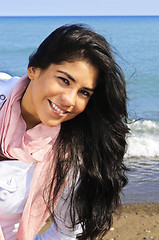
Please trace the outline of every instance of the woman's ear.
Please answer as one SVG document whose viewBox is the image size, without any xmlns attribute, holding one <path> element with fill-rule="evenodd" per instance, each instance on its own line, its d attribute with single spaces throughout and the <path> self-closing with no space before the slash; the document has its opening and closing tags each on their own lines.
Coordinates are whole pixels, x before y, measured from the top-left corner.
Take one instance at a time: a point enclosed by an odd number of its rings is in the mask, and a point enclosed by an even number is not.
<svg viewBox="0 0 159 240">
<path fill-rule="evenodd" d="M 34 80 L 38 78 L 40 74 L 40 68 L 34 67 L 29 67 L 28 70 L 28 76 L 30 80 Z"/>
</svg>

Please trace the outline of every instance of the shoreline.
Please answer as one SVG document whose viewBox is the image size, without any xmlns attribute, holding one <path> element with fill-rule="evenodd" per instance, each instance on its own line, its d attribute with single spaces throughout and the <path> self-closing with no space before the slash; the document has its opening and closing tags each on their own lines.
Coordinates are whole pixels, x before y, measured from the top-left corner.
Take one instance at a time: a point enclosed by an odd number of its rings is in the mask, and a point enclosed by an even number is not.
<svg viewBox="0 0 159 240">
<path fill-rule="evenodd" d="M 159 238 L 159 202 L 155 203 L 151 203 L 148 202 L 144 203 L 135 203 L 123 204 L 113 216 L 114 222 L 111 229 L 103 239 L 104 240 L 145 240 L 143 239 L 150 240 L 158 240 Z M 51 221 L 52 220 L 48 219 L 45 226 L 43 227 L 39 233 L 40 234 L 44 233 L 50 226 L 51 225 Z"/>
</svg>

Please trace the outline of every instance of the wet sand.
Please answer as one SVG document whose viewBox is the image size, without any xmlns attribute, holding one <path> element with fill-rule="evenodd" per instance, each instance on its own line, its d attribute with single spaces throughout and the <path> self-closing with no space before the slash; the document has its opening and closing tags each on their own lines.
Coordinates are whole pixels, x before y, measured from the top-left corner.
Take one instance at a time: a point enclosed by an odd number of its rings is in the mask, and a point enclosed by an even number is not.
<svg viewBox="0 0 159 240">
<path fill-rule="evenodd" d="M 159 203 L 139 203 L 135 204 L 127 204 L 123 205 L 121 209 L 119 209 L 117 214 L 114 214 L 114 223 L 111 229 L 108 233 L 103 239 L 104 240 L 159 240 Z M 49 219 L 46 224 L 40 232 L 40 234 L 46 231 L 47 228 L 51 225 L 51 221 Z"/>
</svg>

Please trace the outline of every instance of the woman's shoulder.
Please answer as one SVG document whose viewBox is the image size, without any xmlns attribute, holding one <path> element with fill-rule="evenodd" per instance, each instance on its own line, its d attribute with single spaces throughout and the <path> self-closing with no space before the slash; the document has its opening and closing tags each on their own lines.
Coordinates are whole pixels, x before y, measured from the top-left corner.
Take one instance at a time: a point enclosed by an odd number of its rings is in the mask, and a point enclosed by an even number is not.
<svg viewBox="0 0 159 240">
<path fill-rule="evenodd" d="M 0 107 L 7 98 L 9 94 L 18 81 L 19 79 L 19 77 L 13 77 L 10 75 L 6 73 L 2 72 L 0 72 Z"/>
<path fill-rule="evenodd" d="M 20 78 L 16 76 L 14 77 L 13 77 L 10 75 L 6 73 L 2 72 L 0 72 L 0 84 L 3 86 L 7 86 L 16 84 L 16 83 Z"/>
<path fill-rule="evenodd" d="M 6 81 L 11 78 L 12 78 L 12 76 L 6 73 L 2 72 L 0 72 L 0 80 L 5 81 Z"/>
</svg>

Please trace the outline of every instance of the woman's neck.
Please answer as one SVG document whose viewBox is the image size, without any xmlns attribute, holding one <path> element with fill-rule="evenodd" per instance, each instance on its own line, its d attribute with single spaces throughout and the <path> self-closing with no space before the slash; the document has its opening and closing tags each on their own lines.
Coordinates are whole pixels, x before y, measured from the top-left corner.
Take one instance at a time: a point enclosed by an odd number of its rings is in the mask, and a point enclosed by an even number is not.
<svg viewBox="0 0 159 240">
<path fill-rule="evenodd" d="M 26 130 L 30 129 L 34 127 L 38 124 L 41 123 L 36 119 L 35 118 L 31 111 L 32 111 L 32 103 L 31 98 L 29 93 L 30 91 L 30 82 L 27 88 L 22 97 L 20 105 L 21 111 L 21 115 L 26 124 Z"/>
</svg>

